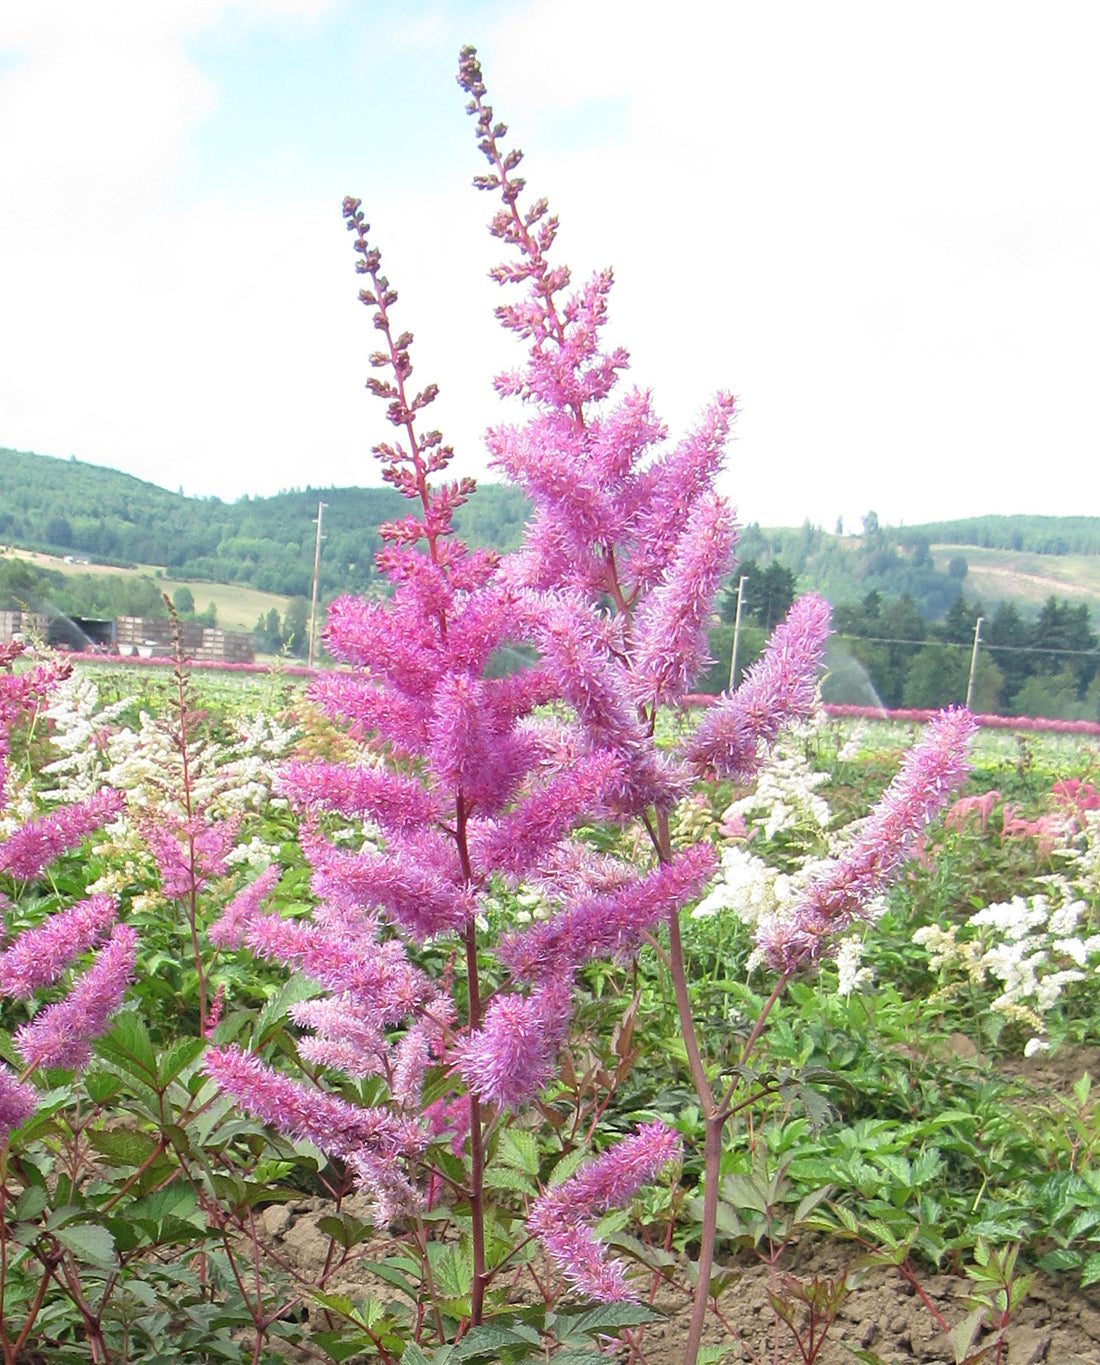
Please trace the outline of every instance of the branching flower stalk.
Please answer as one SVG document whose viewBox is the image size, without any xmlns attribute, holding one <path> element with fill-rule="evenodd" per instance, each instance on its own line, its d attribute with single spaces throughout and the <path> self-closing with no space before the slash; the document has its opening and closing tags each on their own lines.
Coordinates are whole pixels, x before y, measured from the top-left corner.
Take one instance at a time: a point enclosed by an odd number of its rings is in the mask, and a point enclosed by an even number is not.
<svg viewBox="0 0 1100 1365">
<path fill-rule="evenodd" d="M 43 990 L 65 984 L 65 992 L 16 1029 L 11 1042 L 24 1067 L 19 1075 L 5 1063 L 0 1066 L 0 1309 L 4 1310 L 9 1268 L 9 1146 L 11 1135 L 33 1116 L 41 1099 L 33 1078 L 51 1068 L 82 1071 L 90 1060 L 93 1041 L 105 1032 L 112 1013 L 120 1006 L 132 979 L 138 940 L 132 926 L 117 923 L 117 905 L 110 895 L 91 895 L 23 929 L 0 949 L 0 995 L 27 1003 Z M 50 865 L 121 810 L 121 794 L 105 788 L 69 805 L 13 822 L 7 808 L 8 783 L 2 760 L 10 753 L 10 732 L 24 717 L 33 721 L 67 671 L 49 663 L 19 674 L 0 671 L 0 811 L 4 811 L 6 832 L 0 839 L 0 876 L 10 879 L 9 889 L 22 891 L 48 879 Z M 24 1319 L 18 1331 L 7 1328 L 0 1310 L 0 1350 L 6 1365 L 16 1364 L 43 1308 L 51 1281 L 61 1286 L 81 1317 L 94 1361 L 108 1359 L 101 1329 L 102 1308 L 114 1285 L 109 1278 L 99 1309 L 92 1307 L 82 1289 L 71 1252 L 51 1232 L 43 1231 L 29 1247 L 41 1267 L 35 1287 L 17 1307 Z M 0 647 L 0 667 L 13 661 L 23 646 Z M 71 970 L 92 951 L 95 958 L 65 981 Z M 6 895 L 0 895 L 0 908 L 10 909 Z M 67 1175 L 76 1181 L 75 1162 Z"/>
<path fill-rule="evenodd" d="M 520 151 L 503 149 L 504 125 L 495 123 L 475 51 L 463 50 L 459 76 L 490 172 L 474 182 L 503 200 L 490 228 L 519 258 L 492 272 L 500 284 L 526 284 L 526 300 L 497 309 L 502 324 L 530 344 L 526 368 L 496 380 L 500 394 L 519 397 L 536 411 L 525 427 L 491 430 L 489 442 L 496 466 L 523 488 L 535 506 L 535 518 L 512 581 L 577 593 L 574 633 L 535 630 L 545 659 L 589 743 L 605 743 L 622 755 L 627 775 L 610 815 L 641 818 L 661 867 L 675 865 L 668 814 L 684 790 L 684 775 L 713 775 L 747 781 L 784 727 L 813 713 L 815 680 L 828 628 L 828 608 L 812 595 L 798 602 L 736 694 L 721 699 L 696 731 L 679 770 L 664 763 L 652 744 L 658 708 L 681 697 L 706 661 L 705 626 L 719 581 L 731 562 L 733 518 L 713 489 L 735 403 L 729 394 L 718 395 L 696 433 L 671 454 L 642 462 L 642 455 L 664 434 L 651 413 L 648 396 L 635 391 L 609 412 L 604 405 L 628 359 L 623 351 L 601 352 L 597 344 L 612 276 L 607 271 L 561 302 L 570 274 L 547 261 L 558 225 L 542 199 L 521 210 Z M 760 944 L 780 976 L 744 1047 L 747 1058 L 792 973 L 822 954 L 899 864 L 910 844 L 964 773 L 964 750 L 974 723 L 961 712 L 936 723 L 835 873 L 814 884 L 784 923 L 769 925 Z M 662 907 L 669 938 L 668 962 L 691 1075 L 705 1121 L 705 1202 L 695 1309 L 683 1358 L 693 1365 L 701 1342 L 716 1232 L 722 1130 L 732 1111 L 736 1084 L 716 1100 L 695 1030 L 679 927 L 680 899 Z M 583 677 L 577 636 L 603 646 Z M 631 731 L 614 701 L 632 701 L 641 733 Z"/>
<path fill-rule="evenodd" d="M 569 271 L 550 262 L 557 224 L 543 199 L 522 208 L 521 153 L 504 148 L 473 49 L 462 50 L 459 75 L 490 171 L 475 182 L 502 199 L 490 229 L 513 253 L 492 277 L 526 292 L 497 310 L 501 323 L 528 346 L 525 366 L 496 380 L 498 393 L 524 403 L 530 420 L 488 432 L 492 463 L 528 495 L 535 512 L 522 550 L 504 559 L 465 547 L 453 534 L 452 515 L 473 489 L 470 480 L 436 484 L 453 454 L 436 431 L 421 433 L 418 418 L 437 396 L 434 383 L 413 393 L 410 333 L 392 334 L 393 291 L 356 198 L 343 203 L 367 306 L 382 340 L 366 387 L 384 401 L 397 437 L 374 448 L 385 477 L 414 509 L 381 529 L 388 600 L 338 599 L 327 618 L 326 647 L 347 668 L 318 679 L 311 697 L 364 745 L 361 764 L 291 763 L 278 785 L 303 821 L 300 837 L 317 903 L 309 919 L 287 920 L 262 909 L 262 890 L 235 903 L 213 935 L 302 972 L 328 993 L 293 1006 L 302 1060 L 384 1086 L 385 1100 L 369 1109 L 281 1072 L 235 1046 L 209 1049 L 205 1069 L 250 1112 L 344 1160 L 384 1221 L 420 1208 L 414 1173 L 434 1138 L 465 1148 L 473 1271 L 468 1328 L 481 1322 L 496 1266 L 486 1263 L 485 1132 L 539 1099 L 569 1035 L 575 974 L 592 959 L 627 959 L 662 928 L 688 1062 L 705 1123 L 705 1213 L 694 1311 L 684 1359 L 695 1365 L 710 1291 L 723 1128 L 741 1104 L 734 1085 L 715 1091 L 693 1019 L 678 920 L 716 871 L 710 844 L 674 847 L 669 816 L 699 778 L 751 779 L 782 728 L 813 713 L 829 608 L 813 595 L 799 600 L 737 692 L 720 699 L 679 754 L 656 744 L 658 714 L 684 697 L 707 660 L 707 628 L 715 594 L 733 559 L 734 512 L 714 488 L 736 406 L 732 394 L 718 393 L 687 438 L 669 449 L 646 392 L 614 393 L 628 355 L 600 348 L 612 275 L 606 270 L 571 292 Z M 942 720 L 852 849 L 759 943 L 777 974 L 774 1002 L 793 973 L 815 962 L 898 865 L 905 848 L 960 775 L 968 722 L 955 713 Z M 528 1226 L 572 1286 L 606 1299 L 627 1296 L 627 1281 L 592 1231 L 595 1220 L 677 1157 L 674 1135 L 656 1124 L 623 1141 L 532 1203 Z M 479 926 L 495 886 L 536 890 L 547 915 L 482 942 Z M 571 836 L 584 820 L 643 828 L 653 849 L 649 862 L 597 853 Z M 450 936 L 462 942 L 465 998 L 411 962 L 404 947 Z M 535 645 L 539 662 L 517 675 L 492 677 L 492 656 L 512 641 Z M 421 1085 L 429 1065 L 450 1077 L 454 1090 L 424 1110 Z M 334 815 L 363 832 L 352 850 L 328 837 Z M 491 947 L 502 973 L 482 980 L 479 956 Z M 747 1052 L 765 1025 L 770 1002 L 748 1038 Z"/>
</svg>

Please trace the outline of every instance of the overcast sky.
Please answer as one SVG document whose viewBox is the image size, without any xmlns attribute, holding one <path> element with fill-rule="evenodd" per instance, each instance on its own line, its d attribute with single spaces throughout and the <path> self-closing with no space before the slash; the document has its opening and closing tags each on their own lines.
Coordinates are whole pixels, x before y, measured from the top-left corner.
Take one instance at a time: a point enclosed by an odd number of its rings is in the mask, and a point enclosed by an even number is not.
<svg viewBox="0 0 1100 1365">
<path fill-rule="evenodd" d="M 747 522 L 857 526 L 870 508 L 891 524 L 990 512 L 1100 513 L 1100 79 L 1100 5 L 951 2 L 788 3 L 513 0 L 4 0 L 0 7 L 0 445 L 108 465 L 185 493 L 232 498 L 293 487 L 378 483 L 370 446 L 389 432 L 380 407 L 362 388 L 374 342 L 339 210 L 344 194 L 360 196 L 399 299 L 394 322 L 414 332 L 417 379 L 441 384 L 438 421 L 458 451 L 457 472 L 484 474 L 482 430 L 503 417 L 490 378 L 518 356 L 491 316 L 500 292 L 485 277 L 497 247 L 483 227 L 493 204 L 468 186 L 482 166 L 454 73 L 460 44 L 478 45 L 492 104 L 526 154 L 527 184 L 561 215 L 560 255 L 578 278 L 614 266 L 611 340 L 631 350 L 633 383 L 649 388 L 675 436 L 719 386 L 734 390 L 741 408 L 724 487 Z"/>
</svg>

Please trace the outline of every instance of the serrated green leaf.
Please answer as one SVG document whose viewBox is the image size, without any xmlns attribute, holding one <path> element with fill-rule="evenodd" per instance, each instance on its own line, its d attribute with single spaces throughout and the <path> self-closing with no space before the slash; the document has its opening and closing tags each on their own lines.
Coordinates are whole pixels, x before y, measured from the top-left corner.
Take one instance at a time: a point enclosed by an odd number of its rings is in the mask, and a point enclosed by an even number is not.
<svg viewBox="0 0 1100 1365">
<path fill-rule="evenodd" d="M 661 1316 L 643 1305 L 636 1303 L 610 1303 L 601 1305 L 586 1312 L 571 1323 L 571 1331 L 578 1333 L 589 1334 L 631 1326 L 657 1320 Z"/>
<path fill-rule="evenodd" d="M 767 1192 L 753 1176 L 735 1172 L 722 1177 L 720 1188 L 723 1199 L 737 1210 L 754 1210 L 762 1214 L 768 1213 L 768 1201 Z"/>
<path fill-rule="evenodd" d="M 351 1298 L 342 1294 L 329 1293 L 318 1290 L 312 1290 L 309 1295 L 310 1299 L 326 1309 L 336 1312 L 345 1317 L 350 1318 L 353 1306 Z"/>
<path fill-rule="evenodd" d="M 194 1211 L 197 1206 L 197 1195 L 190 1183 L 176 1182 L 165 1188 L 154 1190 L 127 1207 L 127 1216 L 158 1222 L 170 1215 L 183 1218 Z"/>
<path fill-rule="evenodd" d="M 133 1129 L 113 1128 L 86 1131 L 86 1136 L 92 1148 L 112 1162 L 121 1166 L 138 1167 L 156 1150 L 158 1143 L 150 1134 Z"/>
<path fill-rule="evenodd" d="M 490 1322 L 471 1329 L 453 1349 L 450 1358 L 455 1361 L 466 1361 L 488 1354 L 494 1354 L 505 1347 L 528 1344 L 527 1339 L 519 1334 L 511 1326 L 503 1326 Z"/>
<path fill-rule="evenodd" d="M 322 1349 L 333 1360 L 340 1363 L 358 1354 L 374 1353 L 376 1349 L 374 1339 L 365 1333 L 351 1334 L 340 1332 L 316 1332 L 311 1335 L 310 1340 Z M 407 1349 L 402 1359 L 411 1362 Z"/>
<path fill-rule="evenodd" d="M 287 1017 L 291 1005 L 316 997 L 323 993 L 324 987 L 300 974 L 294 974 L 286 982 L 265 1005 L 258 1016 L 253 1033 L 253 1047 L 258 1048 L 264 1045 Z"/>
<path fill-rule="evenodd" d="M 807 1117 L 815 1134 L 820 1133 L 832 1116 L 832 1106 L 826 1097 L 809 1085 L 800 1084 L 795 1087 L 795 1095 L 804 1108 Z"/>
<path fill-rule="evenodd" d="M 318 1220 L 317 1227 L 325 1235 L 330 1237 L 342 1246 L 350 1248 L 367 1239 L 373 1232 L 372 1225 L 345 1213 L 338 1215 L 328 1215 Z"/>
<path fill-rule="evenodd" d="M 911 1177 L 913 1186 L 918 1187 L 930 1182 L 940 1173 L 944 1166 L 944 1162 L 938 1149 L 930 1148 L 919 1153 L 912 1163 Z"/>
<path fill-rule="evenodd" d="M 44 1186 L 32 1185 L 21 1193 L 15 1207 L 15 1216 L 17 1221 L 22 1221 L 36 1219 L 44 1210 L 48 1201 L 48 1192 Z"/>
<path fill-rule="evenodd" d="M 401 1355 L 402 1365 L 431 1365 L 429 1359 L 417 1344 L 409 1341 Z"/>
<path fill-rule="evenodd" d="M 578 1147 L 571 1152 L 567 1153 L 556 1162 L 548 1177 L 547 1184 L 552 1186 L 561 1184 L 575 1172 L 586 1158 L 587 1154 L 584 1148 Z"/>
<path fill-rule="evenodd" d="M 961 1362 L 965 1359 L 978 1332 L 986 1312 L 985 1307 L 977 1307 L 947 1333 L 948 1340 L 953 1352 L 956 1362 Z"/>
<path fill-rule="evenodd" d="M 390 1266 L 372 1263 L 368 1266 L 372 1273 L 380 1279 L 396 1288 L 409 1297 L 414 1303 L 418 1301 L 419 1293 L 418 1286 L 404 1274 Z"/>
<path fill-rule="evenodd" d="M 844 1205 L 835 1204 L 830 1206 L 831 1210 L 847 1230 L 854 1235 L 858 1234 L 859 1226 L 858 1221 L 853 1213 Z"/>
<path fill-rule="evenodd" d="M 831 1192 L 832 1186 L 824 1185 L 804 1196 L 797 1206 L 794 1217 L 794 1223 L 800 1223 L 822 1203 L 826 1200 Z"/>
<path fill-rule="evenodd" d="M 539 1169 L 538 1147 L 534 1136 L 525 1130 L 510 1129 L 503 1134 L 498 1150 L 498 1158 L 504 1164 L 529 1176 L 536 1177 Z"/>
<path fill-rule="evenodd" d="M 131 1010 L 116 1016 L 111 1030 L 94 1044 L 96 1053 L 121 1071 L 148 1086 L 155 1086 L 157 1075 L 156 1057 L 148 1032 L 142 1019 Z"/>
<path fill-rule="evenodd" d="M 1076 1239 L 1086 1232 L 1090 1231 L 1100 1223 L 1100 1209 L 1086 1209 L 1077 1215 L 1070 1225 L 1067 1236 L 1071 1240 Z"/>
<path fill-rule="evenodd" d="M 723 1359 L 735 1349 L 739 1349 L 736 1342 L 723 1345 L 700 1347 L 697 1357 L 698 1365 L 717 1365 L 717 1362 Z"/>
<path fill-rule="evenodd" d="M 119 1093 L 122 1087 L 120 1080 L 114 1073 L 106 1070 L 92 1070 L 84 1073 L 83 1082 L 89 1097 L 93 1104 L 97 1106 L 102 1106 Z"/>
<path fill-rule="evenodd" d="M 178 1040 L 164 1052 L 159 1059 L 157 1075 L 160 1086 L 164 1088 L 204 1051 L 206 1043 L 202 1037 Z"/>
<path fill-rule="evenodd" d="M 473 1277 L 473 1265 L 471 1253 L 458 1244 L 450 1243 L 429 1242 L 427 1248 L 431 1269 L 438 1290 L 448 1299 L 457 1301 L 466 1299 L 471 1292 Z"/>
<path fill-rule="evenodd" d="M 495 1167 L 486 1173 L 485 1182 L 486 1188 L 498 1190 L 509 1190 L 524 1195 L 535 1196 L 538 1192 L 535 1182 L 516 1169 Z"/>
<path fill-rule="evenodd" d="M 1049 1273 L 1063 1273 L 1077 1268 L 1082 1265 L 1083 1258 L 1081 1252 L 1066 1248 L 1056 1248 L 1042 1255 L 1037 1262 L 1040 1268 Z"/>
<path fill-rule="evenodd" d="M 1089 1256 L 1085 1261 L 1082 1271 L 1081 1283 L 1083 1288 L 1096 1283 L 1100 1278 L 1100 1252 Z"/>
<path fill-rule="evenodd" d="M 81 1260 L 102 1269 L 113 1270 L 116 1265 L 115 1243 L 112 1235 L 105 1227 L 88 1224 L 69 1224 L 56 1230 L 54 1234 L 58 1242 Z"/>
</svg>

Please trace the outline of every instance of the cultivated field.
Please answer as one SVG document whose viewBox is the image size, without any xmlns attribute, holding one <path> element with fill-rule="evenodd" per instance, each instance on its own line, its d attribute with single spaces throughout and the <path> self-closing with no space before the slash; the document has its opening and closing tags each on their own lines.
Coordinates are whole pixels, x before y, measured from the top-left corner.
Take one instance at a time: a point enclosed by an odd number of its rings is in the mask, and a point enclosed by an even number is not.
<svg viewBox="0 0 1100 1365">
<path fill-rule="evenodd" d="M 1100 604 L 1100 556 L 1072 555 L 1043 555 L 963 545 L 942 544 L 931 547 L 937 567 L 943 568 L 952 556 L 959 555 L 967 561 L 969 572 L 963 583 L 963 590 L 969 599 L 979 597 L 988 602 L 1011 599 L 1023 605 L 1038 607 L 1051 595 L 1077 603 L 1087 603 L 1094 613 Z"/>
<path fill-rule="evenodd" d="M 259 617 L 266 616 L 273 607 L 283 618 L 289 599 L 281 595 L 265 592 L 241 584 L 221 584 L 168 577 L 160 566 L 144 565 L 127 568 L 91 563 L 67 563 L 60 557 L 18 548 L 14 553 L 16 557 L 40 567 L 70 575 L 86 574 L 100 576 L 144 577 L 154 581 L 157 587 L 171 596 L 179 587 L 186 587 L 191 591 L 197 611 L 203 611 L 210 602 L 215 604 L 218 626 L 224 629 L 248 631 L 254 628 Z"/>
</svg>

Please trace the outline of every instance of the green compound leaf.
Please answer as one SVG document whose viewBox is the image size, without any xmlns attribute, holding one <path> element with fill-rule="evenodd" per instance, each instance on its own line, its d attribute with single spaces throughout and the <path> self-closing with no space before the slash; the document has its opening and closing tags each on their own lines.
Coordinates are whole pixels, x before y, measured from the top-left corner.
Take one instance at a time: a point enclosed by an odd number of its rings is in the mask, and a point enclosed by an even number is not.
<svg viewBox="0 0 1100 1365">
<path fill-rule="evenodd" d="M 115 1243 L 112 1235 L 106 1228 L 87 1224 L 70 1224 L 57 1230 L 54 1235 L 59 1243 L 81 1260 L 102 1269 L 114 1269 L 116 1265 Z"/>
</svg>

